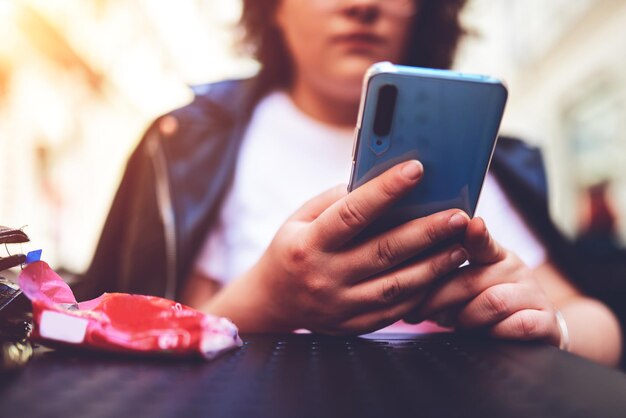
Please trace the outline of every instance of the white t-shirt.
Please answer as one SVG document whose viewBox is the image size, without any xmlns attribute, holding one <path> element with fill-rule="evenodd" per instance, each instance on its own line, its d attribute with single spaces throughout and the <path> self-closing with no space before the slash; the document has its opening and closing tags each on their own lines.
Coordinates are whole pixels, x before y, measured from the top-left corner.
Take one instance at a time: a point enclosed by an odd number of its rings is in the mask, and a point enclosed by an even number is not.
<svg viewBox="0 0 626 418">
<path fill-rule="evenodd" d="M 216 224 L 209 234 L 196 260 L 195 269 L 222 283 L 227 283 L 251 268 L 261 256 L 284 221 L 309 199 L 330 188 L 348 181 L 351 167 L 353 129 L 341 129 L 321 123 L 300 111 L 285 92 L 279 91 L 269 94 L 257 104 L 243 139 L 232 186 L 227 194 Z M 504 194 L 494 177 L 487 175 L 476 214 L 484 218 L 491 233 L 500 244 L 513 251 L 530 267 L 538 266 L 546 259 L 545 249 L 532 233 Z"/>
</svg>

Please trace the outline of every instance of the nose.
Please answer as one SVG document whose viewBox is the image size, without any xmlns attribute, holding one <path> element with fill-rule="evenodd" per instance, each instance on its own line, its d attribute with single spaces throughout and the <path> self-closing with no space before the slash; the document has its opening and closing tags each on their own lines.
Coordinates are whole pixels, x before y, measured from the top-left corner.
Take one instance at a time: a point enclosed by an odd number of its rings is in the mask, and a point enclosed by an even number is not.
<svg viewBox="0 0 626 418">
<path fill-rule="evenodd" d="M 346 0 L 340 3 L 342 4 L 341 8 L 342 12 L 347 16 L 363 23 L 374 23 L 380 15 L 380 4 L 379 0 Z"/>
</svg>

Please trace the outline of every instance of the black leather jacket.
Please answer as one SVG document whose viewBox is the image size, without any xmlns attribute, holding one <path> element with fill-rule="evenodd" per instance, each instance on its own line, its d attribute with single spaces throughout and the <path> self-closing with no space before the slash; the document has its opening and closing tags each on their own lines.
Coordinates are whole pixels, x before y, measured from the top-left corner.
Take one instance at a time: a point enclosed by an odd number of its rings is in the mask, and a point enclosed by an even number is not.
<svg viewBox="0 0 626 418">
<path fill-rule="evenodd" d="M 196 256 L 218 214 L 223 197 L 233 177 L 241 140 L 253 109 L 261 94 L 257 80 L 253 79 L 228 81 L 198 87 L 193 102 L 158 119 L 149 129 L 131 156 L 107 219 L 91 265 L 78 291 L 80 297 L 94 297 L 105 291 L 117 291 L 147 294 L 176 298 L 182 290 Z M 626 275 L 625 261 L 617 262 L 606 272 L 606 264 L 580 257 L 575 246 L 562 237 L 548 216 L 546 180 L 540 153 L 517 139 L 500 137 L 490 166 L 505 191 L 546 245 L 556 263 L 586 291 L 607 301 L 623 315 Z M 171 129 L 174 121 L 177 129 Z"/>
</svg>

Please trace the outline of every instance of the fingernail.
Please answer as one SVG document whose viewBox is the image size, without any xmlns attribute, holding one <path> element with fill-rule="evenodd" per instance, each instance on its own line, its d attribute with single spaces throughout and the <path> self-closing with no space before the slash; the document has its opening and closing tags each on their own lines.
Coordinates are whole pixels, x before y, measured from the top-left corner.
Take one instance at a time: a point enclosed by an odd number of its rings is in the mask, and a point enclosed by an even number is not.
<svg viewBox="0 0 626 418">
<path fill-rule="evenodd" d="M 451 260 L 455 265 L 459 265 L 463 263 L 468 260 L 468 255 L 466 251 L 463 249 L 459 248 L 452 252 L 451 257 L 450 255 Z"/>
<path fill-rule="evenodd" d="M 415 160 L 411 160 L 404 164 L 401 170 L 402 175 L 406 177 L 406 178 L 410 180 L 414 180 L 418 179 L 421 175 L 423 171 L 423 166 L 419 161 Z"/>
<path fill-rule="evenodd" d="M 468 221 L 469 223 L 469 218 L 465 214 L 461 212 L 458 212 L 451 216 L 449 220 L 449 225 L 450 225 L 452 229 L 461 229 L 467 226 Z"/>
</svg>

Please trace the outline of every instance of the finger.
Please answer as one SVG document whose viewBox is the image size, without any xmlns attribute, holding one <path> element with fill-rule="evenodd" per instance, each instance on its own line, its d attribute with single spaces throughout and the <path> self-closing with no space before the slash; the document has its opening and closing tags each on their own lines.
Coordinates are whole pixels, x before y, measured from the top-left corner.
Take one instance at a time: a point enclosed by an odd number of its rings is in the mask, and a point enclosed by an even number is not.
<svg viewBox="0 0 626 418">
<path fill-rule="evenodd" d="M 490 330 L 490 334 L 496 338 L 520 340 L 542 340 L 554 346 L 558 346 L 560 341 L 560 335 L 556 321 L 556 318 L 553 312 L 526 309 L 517 312 L 493 326 Z"/>
<path fill-rule="evenodd" d="M 451 246 L 427 258 L 418 260 L 410 264 L 386 273 L 381 276 L 356 284 L 350 291 L 348 302 L 357 306 L 363 311 L 388 307 L 398 303 L 419 293 L 424 293 L 425 289 L 434 281 L 448 274 L 466 261 L 467 255 L 463 248 L 459 246 Z"/>
<path fill-rule="evenodd" d="M 309 240 L 321 250 L 335 250 L 349 241 L 416 185 L 423 173 L 423 167 L 418 161 L 412 160 L 397 165 L 350 193 L 342 199 L 336 202 L 321 214 L 311 225 Z"/>
<path fill-rule="evenodd" d="M 520 283 L 506 283 L 493 286 L 484 291 L 466 305 L 457 315 L 457 326 L 463 328 L 477 328 L 484 327 L 495 324 L 519 311 L 527 309 L 532 309 L 541 310 L 549 306 L 542 294 L 537 295 L 537 292 L 533 292 L 531 287 L 526 284 Z"/>
<path fill-rule="evenodd" d="M 457 307 L 446 310 L 439 312 L 430 318 L 428 320 L 433 322 L 442 327 L 447 328 L 455 328 L 458 321 L 457 318 L 458 314 L 462 307 Z"/>
<path fill-rule="evenodd" d="M 332 205 L 347 195 L 346 185 L 340 185 L 330 189 L 311 199 L 302 205 L 291 217 L 291 219 L 303 221 L 307 222 L 311 222 Z"/>
<path fill-rule="evenodd" d="M 398 321 L 410 311 L 417 304 L 421 301 L 422 295 L 418 294 L 398 304 L 361 314 L 347 320 L 337 325 L 334 329 L 332 333 L 337 334 L 346 334 L 357 335 L 372 332 L 381 329 Z"/>
<path fill-rule="evenodd" d="M 417 324 L 423 321 L 424 317 L 421 313 L 421 308 L 420 304 L 417 304 L 403 319 L 404 321 L 409 324 Z M 429 299 L 428 298 L 427 294 L 424 299 L 425 300 Z"/>
<path fill-rule="evenodd" d="M 521 281 L 522 270 L 515 263 L 516 260 L 512 259 L 510 263 L 508 260 L 500 262 L 496 269 L 494 266 L 474 266 L 470 265 L 457 270 L 446 279 L 446 281 L 432 291 L 427 300 L 412 317 L 412 321 L 417 320 L 422 320 L 437 312 L 448 309 L 452 307 L 467 303 L 489 288 L 499 284 L 508 282 L 515 283 Z"/>
<path fill-rule="evenodd" d="M 362 244 L 352 247 L 335 260 L 351 271 L 351 279 L 356 282 L 368 277 L 390 269 L 433 248 L 438 244 L 442 244 L 464 230 L 469 221 L 469 217 L 464 212 L 456 210 L 449 210 L 411 221 L 370 239 Z M 464 260 L 467 260 L 467 252 L 460 248 L 456 249 L 463 252 Z"/>
<path fill-rule="evenodd" d="M 483 219 L 478 217 L 471 220 L 466 230 L 464 245 L 470 256 L 470 263 L 477 264 L 492 264 L 504 259 L 506 252 L 492 237 L 487 228 Z"/>
</svg>

